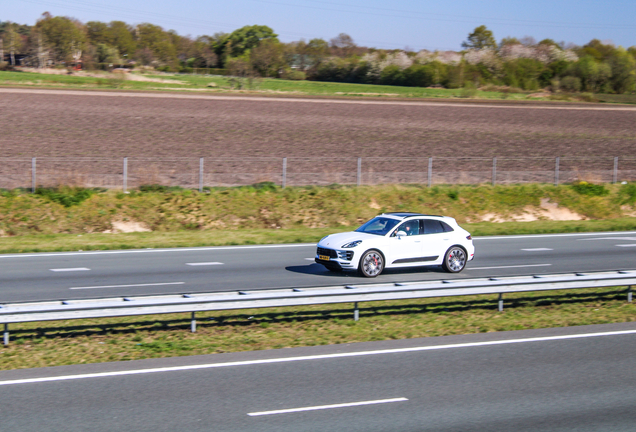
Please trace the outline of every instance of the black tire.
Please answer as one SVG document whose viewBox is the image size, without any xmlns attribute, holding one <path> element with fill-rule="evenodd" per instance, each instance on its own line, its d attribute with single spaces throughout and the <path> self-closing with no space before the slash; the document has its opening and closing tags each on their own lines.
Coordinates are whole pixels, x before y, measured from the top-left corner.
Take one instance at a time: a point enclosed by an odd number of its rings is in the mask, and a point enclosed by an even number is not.
<svg viewBox="0 0 636 432">
<path fill-rule="evenodd" d="M 450 273 L 458 273 L 462 271 L 465 267 L 467 262 L 467 254 L 465 250 L 461 247 L 457 246 L 453 246 L 445 253 L 444 260 L 442 266 L 444 270 Z"/>
<path fill-rule="evenodd" d="M 384 257 L 378 250 L 372 249 L 365 252 L 362 256 L 359 263 L 358 269 L 358 273 L 362 276 L 370 278 L 373 278 L 381 274 L 384 269 Z"/>
</svg>

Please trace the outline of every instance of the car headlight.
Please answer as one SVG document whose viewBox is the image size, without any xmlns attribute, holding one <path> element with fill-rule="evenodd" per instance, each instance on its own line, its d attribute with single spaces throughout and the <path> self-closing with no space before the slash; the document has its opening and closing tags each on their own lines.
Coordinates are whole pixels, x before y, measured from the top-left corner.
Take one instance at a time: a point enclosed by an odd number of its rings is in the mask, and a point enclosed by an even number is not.
<svg viewBox="0 0 636 432">
<path fill-rule="evenodd" d="M 356 241 L 355 241 L 347 243 L 341 246 L 343 248 L 353 248 L 359 245 L 359 244 L 363 242 L 360 240 Z"/>
</svg>

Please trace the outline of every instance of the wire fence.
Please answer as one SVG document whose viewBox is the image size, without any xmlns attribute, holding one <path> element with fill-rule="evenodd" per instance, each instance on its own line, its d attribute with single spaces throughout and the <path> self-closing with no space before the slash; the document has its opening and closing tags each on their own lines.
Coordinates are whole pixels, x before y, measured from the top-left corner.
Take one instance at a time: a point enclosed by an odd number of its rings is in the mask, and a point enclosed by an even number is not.
<svg viewBox="0 0 636 432">
<path fill-rule="evenodd" d="M 124 190 L 147 185 L 175 186 L 202 190 L 207 187 L 250 185 L 263 182 L 272 182 L 283 187 L 338 184 L 355 185 L 399 184 L 422 184 L 430 186 L 444 184 L 471 184 L 568 183 L 583 180 L 594 183 L 611 183 L 636 180 L 636 157 L 497 157 L 493 158 L 477 157 L 448 158 L 444 157 L 412 158 L 370 157 L 366 158 L 340 157 L 309 157 L 197 158 L 0 158 L 0 188 L 6 189 L 66 186 L 95 187 Z"/>
</svg>

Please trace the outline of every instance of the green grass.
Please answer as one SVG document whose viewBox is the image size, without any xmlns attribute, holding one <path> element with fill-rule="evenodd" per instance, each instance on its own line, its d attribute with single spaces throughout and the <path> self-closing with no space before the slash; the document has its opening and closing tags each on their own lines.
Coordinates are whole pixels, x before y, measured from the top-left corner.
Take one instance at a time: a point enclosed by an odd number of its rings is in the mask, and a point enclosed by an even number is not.
<svg viewBox="0 0 636 432">
<path fill-rule="evenodd" d="M 0 86 L 13 86 L 80 89 L 107 89 L 154 90 L 217 93 L 246 93 L 262 95 L 353 97 L 432 98 L 461 98 L 463 94 L 461 89 L 445 89 L 340 83 L 307 81 L 292 81 L 279 79 L 263 78 L 249 80 L 240 80 L 243 86 L 240 90 L 230 78 L 219 76 L 184 75 L 170 74 L 144 75 L 152 78 L 170 81 L 163 83 L 127 80 L 122 74 L 112 74 L 102 73 L 103 77 L 87 77 L 71 75 L 55 75 L 26 72 L 0 72 Z M 506 93 L 476 90 L 474 97 L 478 99 L 506 100 L 526 100 L 529 96 L 525 93 Z M 539 100 L 550 100 L 547 98 L 535 98 Z M 209 86 L 214 83 L 214 87 Z"/>
<path fill-rule="evenodd" d="M 126 194 L 116 191 L 70 188 L 38 189 L 39 193 L 32 194 L 25 190 L 0 191 L 0 253 L 204 246 L 285 243 L 313 243 L 328 233 L 353 230 L 362 223 L 380 213 L 394 211 L 410 211 L 451 216 L 475 235 L 497 235 L 595 231 L 624 231 L 636 229 L 636 183 L 623 185 L 605 185 L 601 188 L 576 185 L 451 186 L 391 185 L 355 187 L 351 186 L 309 187 L 261 187 L 215 188 L 205 193 L 179 188 L 165 189 L 149 187 Z M 557 221 L 546 220 L 541 211 L 546 202 L 585 220 Z M 150 232 L 111 233 L 118 228 L 144 228 Z M 529 222 L 514 222 L 515 218 L 532 216 L 539 219 Z"/>
<path fill-rule="evenodd" d="M 626 302 L 625 288 L 610 288 L 516 294 L 506 295 L 504 312 L 498 312 L 496 297 L 492 295 L 385 302 L 360 303 L 360 321 L 354 321 L 350 304 L 248 310 L 237 312 L 214 312 L 197 314 L 197 333 L 189 333 L 189 314 L 176 314 L 127 318 L 12 324 L 10 346 L 0 348 L 0 370 L 192 355 L 400 339 L 489 332 L 627 322 L 636 320 L 636 304 Z"/>
</svg>

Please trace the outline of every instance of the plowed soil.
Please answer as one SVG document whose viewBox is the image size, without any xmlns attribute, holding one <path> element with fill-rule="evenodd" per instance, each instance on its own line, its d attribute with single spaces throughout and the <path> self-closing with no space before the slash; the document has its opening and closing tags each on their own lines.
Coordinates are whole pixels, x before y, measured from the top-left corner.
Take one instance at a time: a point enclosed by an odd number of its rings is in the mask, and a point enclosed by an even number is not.
<svg viewBox="0 0 636 432">
<path fill-rule="evenodd" d="M 579 109 L 545 109 L 539 106 L 494 107 L 490 105 L 473 106 L 345 103 L 266 101 L 258 100 L 196 99 L 185 96 L 160 98 L 77 95 L 3 92 L 0 96 L 0 157 L 252 157 L 256 156 L 297 157 L 338 156 L 359 157 L 430 157 L 631 156 L 636 148 L 636 110 Z"/>
</svg>

